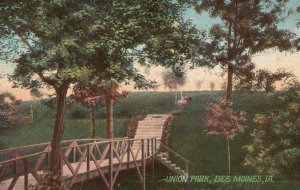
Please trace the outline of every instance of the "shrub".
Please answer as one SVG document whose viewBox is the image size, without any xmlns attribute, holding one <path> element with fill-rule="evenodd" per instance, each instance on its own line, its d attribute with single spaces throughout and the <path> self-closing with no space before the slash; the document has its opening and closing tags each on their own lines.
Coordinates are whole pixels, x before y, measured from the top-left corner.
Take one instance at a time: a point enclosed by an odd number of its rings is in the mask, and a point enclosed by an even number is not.
<svg viewBox="0 0 300 190">
<path fill-rule="evenodd" d="M 245 166 L 253 169 L 260 174 L 266 174 L 282 176 L 286 176 L 292 179 L 300 179 L 300 106 L 300 95 L 294 88 L 283 94 L 278 96 L 276 104 L 279 107 L 266 113 L 261 113 L 256 115 L 254 122 L 256 125 L 251 135 L 251 142 L 247 145 L 244 148 L 248 154 L 245 159 L 244 164 Z"/>
<path fill-rule="evenodd" d="M 71 118 L 74 119 L 86 119 L 88 114 L 86 110 L 87 109 L 82 108 L 84 107 L 80 108 L 75 108 L 77 107 L 73 108 L 70 112 Z"/>
<path fill-rule="evenodd" d="M 140 114 L 133 117 L 132 118 L 130 122 L 127 127 L 127 137 L 130 138 L 134 138 L 135 134 L 138 124 L 139 121 L 143 120 L 147 117 L 147 113 L 143 111 L 143 112 L 140 113 Z"/>
<path fill-rule="evenodd" d="M 22 115 L 20 114 L 19 105 L 20 101 L 15 98 L 12 94 L 8 93 L 4 93 L 0 94 L 0 128 L 6 128 L 15 126 L 21 123 L 24 119 Z"/>
</svg>

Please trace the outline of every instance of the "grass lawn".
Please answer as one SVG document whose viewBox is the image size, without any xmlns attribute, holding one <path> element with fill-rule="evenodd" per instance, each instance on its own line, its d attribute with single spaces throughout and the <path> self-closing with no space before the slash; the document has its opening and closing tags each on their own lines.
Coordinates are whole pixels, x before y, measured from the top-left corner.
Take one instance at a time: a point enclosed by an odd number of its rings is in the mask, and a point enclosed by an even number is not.
<svg viewBox="0 0 300 190">
<path fill-rule="evenodd" d="M 54 119 L 46 119 L 27 123 L 22 126 L 11 129 L 1 131 L 0 138 L 0 149 L 8 148 L 13 147 L 32 144 L 51 141 L 53 129 Z M 89 138 L 90 135 L 89 130 L 89 121 L 86 119 L 65 119 L 65 127 L 63 135 L 63 139 L 82 139 Z M 115 137 L 123 137 L 126 133 L 128 119 L 120 118 L 122 119 L 114 119 L 114 131 Z M 97 119 L 96 121 L 97 131 L 96 129 L 97 138 L 105 138 L 106 133 L 105 132 L 105 119 Z"/>
</svg>

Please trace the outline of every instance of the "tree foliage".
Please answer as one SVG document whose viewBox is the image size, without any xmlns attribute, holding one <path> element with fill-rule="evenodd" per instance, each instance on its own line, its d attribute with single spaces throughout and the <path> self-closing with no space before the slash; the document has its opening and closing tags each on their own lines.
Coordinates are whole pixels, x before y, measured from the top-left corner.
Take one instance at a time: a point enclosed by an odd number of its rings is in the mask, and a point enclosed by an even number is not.
<svg viewBox="0 0 300 190">
<path fill-rule="evenodd" d="M 296 50 L 299 51 L 300 51 L 300 36 L 298 36 L 295 41 L 294 44 Z M 299 15 L 300 13 L 300 6 L 297 6 L 296 9 L 296 11 Z M 300 18 L 297 22 L 297 24 L 296 24 L 299 29 L 300 25 Z"/>
<path fill-rule="evenodd" d="M 276 82 L 283 81 L 285 82 L 295 76 L 292 73 L 287 71 L 283 69 L 278 69 L 277 71 L 273 72 L 270 71 L 266 69 L 260 69 L 254 72 L 250 71 L 251 72 L 247 71 L 247 68 L 242 69 L 237 72 L 238 74 L 240 79 L 236 81 L 235 86 L 234 86 L 236 90 L 243 91 L 258 91 L 262 90 L 266 92 L 273 92 L 276 88 Z"/>
<path fill-rule="evenodd" d="M 49 85 L 58 87 L 62 82 L 69 83 L 82 80 L 86 81 L 93 73 L 99 81 L 114 79 L 119 83 L 124 82 L 128 83 L 133 79 L 138 88 L 152 87 L 153 82 L 145 80 L 132 65 L 133 60 L 144 64 L 153 59 L 153 64 L 173 67 L 174 62 L 169 60 L 177 54 L 168 55 L 162 54 L 151 47 L 162 42 L 167 38 L 169 43 L 176 43 L 176 47 L 187 46 L 188 42 L 179 39 L 192 36 L 185 34 L 190 30 L 188 22 L 184 24 L 177 6 L 167 1 L 121 1 L 102 1 L 98 3 L 94 1 L 52 1 L 46 4 L 36 0 L 29 3 L 25 1 L 11 4 L 10 8 L 13 13 L 5 22 L 6 26 L 20 39 L 30 51 L 22 56 L 18 61 L 18 66 L 12 78 L 16 85 L 30 88 L 41 86 L 43 81 Z M 164 51 L 170 51 L 171 47 L 164 47 Z M 32 76 L 37 74 L 41 79 Z M 174 46 L 172 51 L 177 50 Z M 179 55 L 184 56 L 183 52 Z"/>
<path fill-rule="evenodd" d="M 175 91 L 177 90 L 179 86 L 181 86 L 185 85 L 187 78 L 186 73 L 184 72 L 180 74 L 177 74 L 170 70 L 167 70 L 162 73 L 162 75 L 163 83 L 164 87 L 170 89 L 172 92 L 173 90 Z"/>
<path fill-rule="evenodd" d="M 278 0 L 256 0 L 252 1 L 236 0 L 207 0 L 203 1 L 185 0 L 181 0 L 180 2 L 186 3 L 194 8 L 200 15 L 203 11 L 207 11 L 212 18 L 216 21 L 209 30 L 210 42 L 214 46 L 216 55 L 212 57 L 212 62 L 220 64 L 227 72 L 228 76 L 227 87 L 227 98 L 231 99 L 232 84 L 234 73 L 238 81 L 240 79 L 239 70 L 244 69 L 244 67 L 254 67 L 246 70 L 250 75 L 253 70 L 255 65 L 251 62 L 252 55 L 262 52 L 267 49 L 276 47 L 280 50 L 285 50 L 291 48 L 291 39 L 294 35 L 288 30 L 278 28 L 278 24 L 282 21 L 286 12 L 286 1 Z"/>
<path fill-rule="evenodd" d="M 299 13 L 300 13 L 300 6 L 297 6 L 296 8 L 296 12 Z M 297 25 L 299 28 L 300 24 L 300 21 L 298 19 L 297 21 Z"/>
<path fill-rule="evenodd" d="M 273 99 L 276 105 L 276 109 L 263 113 L 257 114 L 254 120 L 256 125 L 251 135 L 251 142 L 244 147 L 247 153 L 244 164 L 247 167 L 251 168 L 260 174 L 265 174 L 276 175 L 282 177 L 286 177 L 290 179 L 300 179 L 300 121 L 299 117 L 300 113 L 300 101 L 299 87 L 300 86 L 291 88 L 291 89 L 283 94 L 277 96 Z"/>
<path fill-rule="evenodd" d="M 205 121 L 205 125 L 208 131 L 209 136 L 210 135 L 223 136 L 228 137 L 232 140 L 236 134 L 243 131 L 243 128 L 241 127 L 241 123 L 245 121 L 245 112 L 239 111 L 241 112 L 238 112 L 234 111 L 232 107 L 232 103 L 225 99 L 221 98 L 208 105 L 206 109 Z"/>
<path fill-rule="evenodd" d="M 4 93 L 0 94 L 0 128 L 7 128 L 15 126 L 23 122 L 24 121 L 24 117 L 21 114 L 19 105 L 21 101 L 16 99 L 12 94 L 8 93 Z"/>
<path fill-rule="evenodd" d="M 125 90 L 121 90 L 120 86 L 119 85 L 114 83 L 109 83 L 111 84 L 96 84 L 84 85 L 78 84 L 73 87 L 73 92 L 75 100 L 76 99 L 80 102 L 87 105 L 92 107 L 96 105 L 97 102 L 102 102 L 109 98 L 115 99 L 119 97 L 127 97 L 129 94 L 129 92 Z"/>
</svg>

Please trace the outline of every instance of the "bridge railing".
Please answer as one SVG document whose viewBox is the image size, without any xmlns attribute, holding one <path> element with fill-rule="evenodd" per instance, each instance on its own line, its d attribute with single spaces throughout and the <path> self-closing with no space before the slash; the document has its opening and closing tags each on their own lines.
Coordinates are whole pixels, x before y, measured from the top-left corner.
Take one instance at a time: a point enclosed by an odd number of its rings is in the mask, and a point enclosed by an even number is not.
<svg viewBox="0 0 300 190">
<path fill-rule="evenodd" d="M 62 173 L 65 189 L 69 189 L 73 184 L 83 180 L 87 172 L 94 171 L 96 176 L 100 176 L 108 187 L 114 184 L 117 176 L 122 167 L 127 164 L 129 169 L 130 163 L 136 167 L 141 180 L 143 177 L 143 173 L 139 170 L 140 162 L 144 163 L 156 153 L 156 138 L 134 139 L 123 138 L 110 140 L 106 139 L 90 139 L 68 140 L 62 142 L 62 155 L 61 162 L 63 166 Z M 48 142 L 34 145 L 12 148 L 0 151 L 0 182 L 7 181 L 9 188 L 7 189 L 12 189 L 18 183 L 20 178 L 24 177 L 24 189 L 28 189 L 29 183 L 38 183 L 42 181 L 42 170 L 50 165 L 51 143 Z M 108 173 L 112 177 L 108 179 L 104 175 Z M 30 174 L 34 181 L 28 179 Z"/>
<path fill-rule="evenodd" d="M 49 165 L 51 146 L 51 142 L 47 142 L 38 144 L 22 146 L 23 147 L 16 147 L 3 150 L 0 150 L 0 181 L 16 176 L 24 175 L 28 171 L 35 174 L 32 175 L 38 176 L 35 171 L 39 171 Z M 64 147 L 68 146 L 70 142 L 73 142 L 73 140 L 66 140 L 62 142 L 61 146 Z M 90 141 L 90 139 L 77 139 L 78 144 L 86 143 Z M 101 140 L 100 138 L 96 140 Z"/>
<path fill-rule="evenodd" d="M 157 140 L 160 145 L 160 149 L 159 150 L 160 154 L 161 154 L 167 158 L 172 158 L 171 160 L 177 164 L 179 166 L 184 169 L 186 173 L 189 173 L 189 166 L 193 164 L 190 161 L 183 157 L 175 151 L 169 147 L 167 146 L 159 140 Z"/>
<path fill-rule="evenodd" d="M 42 143 L 36 144 L 23 146 L 5 149 L 4 150 L 0 150 L 0 162 L 2 162 L 11 159 L 21 156 L 33 154 L 41 152 L 43 152 L 45 148 L 49 147 L 51 143 L 52 142 L 44 142 L 46 143 Z M 61 146 L 63 147 L 68 146 L 70 142 L 74 141 L 72 140 L 63 140 Z M 92 140 L 90 139 L 79 139 L 78 138 L 77 143 L 86 143 Z M 96 141 L 100 141 L 104 139 L 95 139 Z"/>
</svg>

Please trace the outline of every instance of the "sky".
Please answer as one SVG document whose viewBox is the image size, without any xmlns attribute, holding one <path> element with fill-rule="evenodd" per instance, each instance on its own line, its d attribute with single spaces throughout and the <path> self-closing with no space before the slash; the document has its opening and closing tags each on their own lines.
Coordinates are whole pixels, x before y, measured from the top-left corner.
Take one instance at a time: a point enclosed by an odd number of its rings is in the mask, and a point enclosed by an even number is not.
<svg viewBox="0 0 300 190">
<path fill-rule="evenodd" d="M 281 52 L 274 50 L 269 50 L 254 56 L 252 60 L 256 65 L 257 69 L 265 68 L 271 71 L 275 71 L 279 68 L 283 68 L 294 73 L 296 77 L 300 80 L 300 52 Z M 210 82 L 214 82 L 216 86 L 216 89 L 220 89 L 221 83 L 227 79 L 222 76 L 223 71 L 218 67 L 210 70 L 201 68 L 187 71 L 187 84 L 179 89 L 185 91 L 191 91 L 198 90 L 195 85 L 197 81 L 202 81 L 202 84 L 200 90 L 210 90 L 209 86 Z M 206 29 L 210 27 L 212 23 L 217 22 L 209 17 L 207 13 L 200 15 L 192 10 L 188 10 L 185 17 L 191 20 L 193 24 L 199 28 Z M 14 94 L 17 98 L 24 100 L 32 100 L 33 98 L 30 94 L 28 90 L 24 89 L 20 89 L 12 88 L 12 84 L 8 82 L 7 78 L 2 78 L 0 81 L 0 92 L 10 92 Z M 163 87 L 161 75 L 165 68 L 159 67 L 152 67 L 149 73 L 146 73 L 144 68 L 140 66 L 137 66 L 141 73 L 145 75 L 148 79 L 155 80 L 160 85 L 156 91 L 165 91 L 169 90 Z M 296 28 L 296 23 L 300 21 L 300 14 L 294 14 L 287 17 L 284 23 L 281 24 L 280 27 L 289 29 L 295 33 L 300 36 L 300 28 Z M 10 63 L 6 63 L 0 60 L 0 74 L 8 74 L 12 72 L 14 68 L 14 64 Z M 288 7 L 293 9 L 300 5 L 300 0 L 290 0 Z M 127 86 L 123 88 L 130 91 L 136 90 L 131 86 Z M 282 83 L 277 84 L 278 90 L 282 87 Z M 45 91 L 47 93 L 49 92 Z"/>
</svg>

